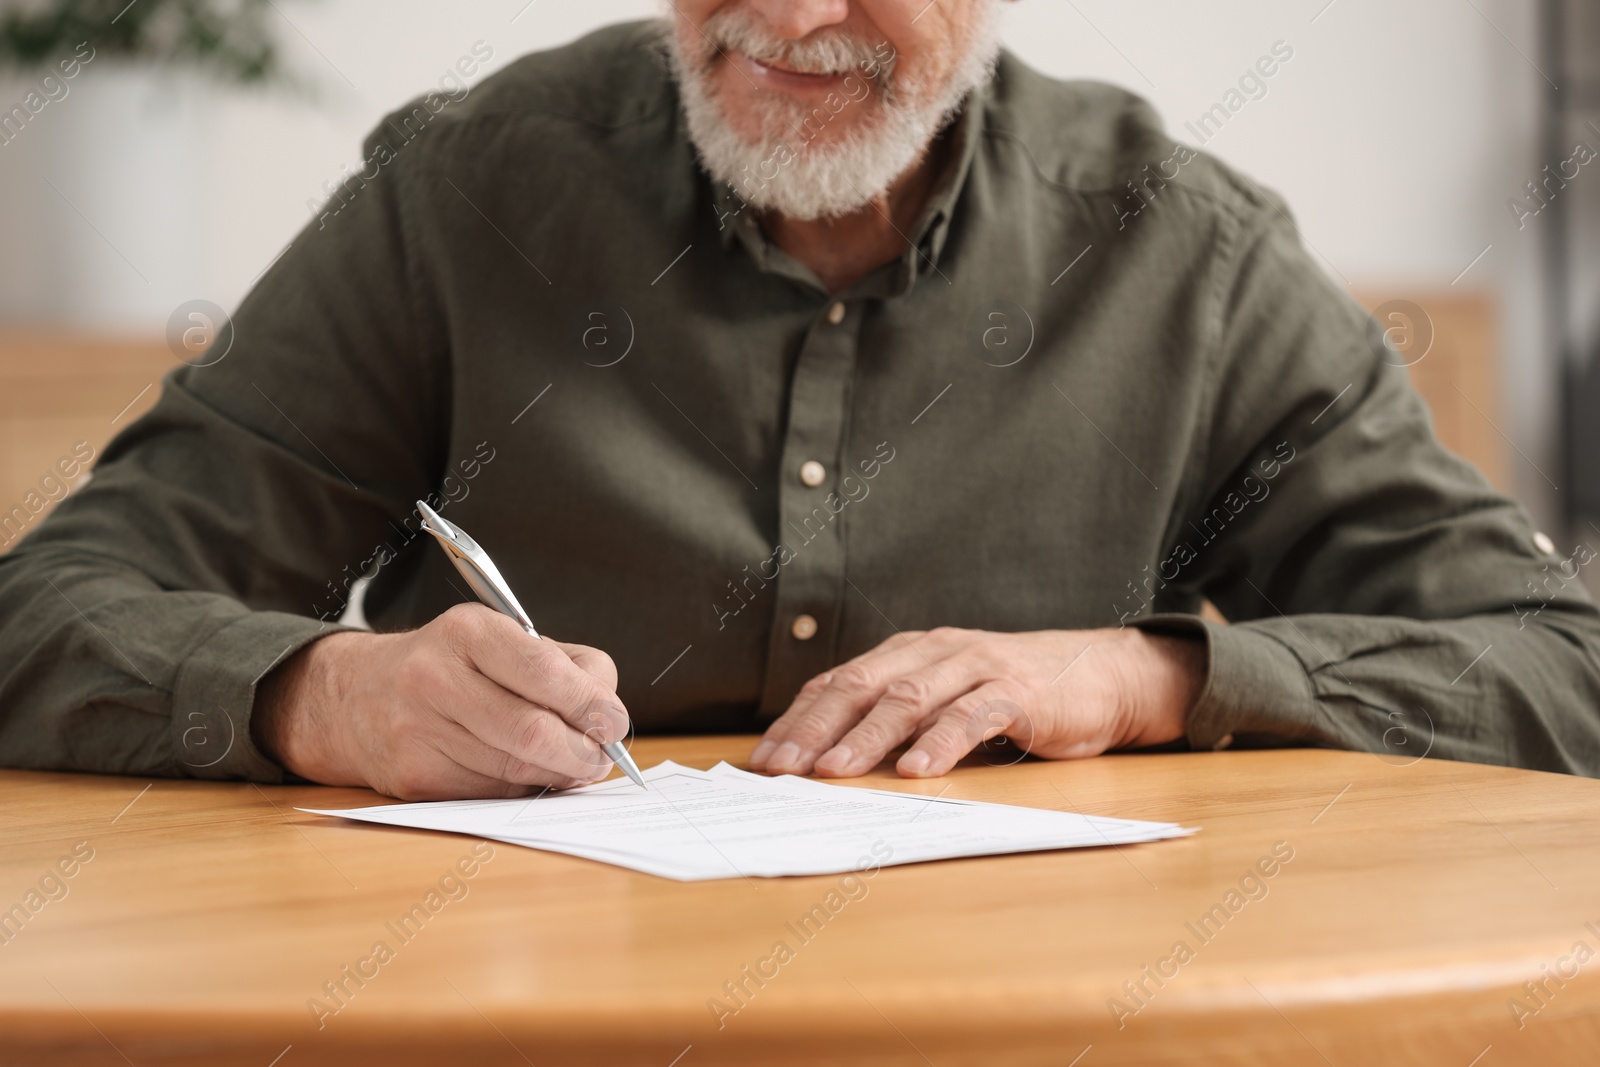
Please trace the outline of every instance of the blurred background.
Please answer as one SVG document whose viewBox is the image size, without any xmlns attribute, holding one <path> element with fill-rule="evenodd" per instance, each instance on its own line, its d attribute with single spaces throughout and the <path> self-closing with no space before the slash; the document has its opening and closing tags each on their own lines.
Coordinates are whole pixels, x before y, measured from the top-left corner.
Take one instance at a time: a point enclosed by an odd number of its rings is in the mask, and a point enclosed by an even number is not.
<svg viewBox="0 0 1600 1067">
<path fill-rule="evenodd" d="M 1567 557 L 1581 540 L 1600 548 L 1600 384 L 1589 370 L 1600 347 L 1600 5 L 1588 0 L 1112 0 L 1018 0 L 1005 10 L 1005 40 L 1026 62 L 1054 76 L 1112 81 L 1150 99 L 1178 138 L 1216 154 L 1289 200 L 1305 240 L 1331 277 L 1379 316 L 1433 410 L 1440 437 L 1525 504 Z M 162 373 L 195 353 L 359 157 L 362 137 L 390 108 L 440 85 L 463 58 L 491 56 L 463 81 L 472 86 L 520 55 L 566 42 L 604 23 L 658 14 L 656 0 L 0 0 L 0 524 L 22 506 L 33 521 L 63 491 L 40 481 L 83 441 L 95 450 L 154 400 Z M 1241 88 L 1241 78 L 1276 47 L 1293 51 L 1272 77 Z M 1228 121 L 1199 124 L 1220 103 Z"/>
</svg>

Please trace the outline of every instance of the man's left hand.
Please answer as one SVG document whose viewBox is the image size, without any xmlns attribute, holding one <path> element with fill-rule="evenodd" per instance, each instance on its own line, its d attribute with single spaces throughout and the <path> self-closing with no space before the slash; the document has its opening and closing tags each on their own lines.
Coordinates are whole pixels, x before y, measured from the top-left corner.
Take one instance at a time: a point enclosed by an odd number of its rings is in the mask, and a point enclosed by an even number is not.
<svg viewBox="0 0 1600 1067">
<path fill-rule="evenodd" d="M 751 764 L 758 771 L 843 777 L 863 775 L 909 738 L 916 740 L 896 764 L 902 777 L 942 776 L 978 745 L 1002 734 L 1024 752 L 1047 758 L 1081 758 L 1113 749 L 1156 745 L 1179 739 L 1205 679 L 1206 654 L 1201 640 L 1150 634 L 1137 629 L 1008 633 L 942 628 L 899 634 L 866 653 L 810 680 L 752 753 Z"/>
</svg>

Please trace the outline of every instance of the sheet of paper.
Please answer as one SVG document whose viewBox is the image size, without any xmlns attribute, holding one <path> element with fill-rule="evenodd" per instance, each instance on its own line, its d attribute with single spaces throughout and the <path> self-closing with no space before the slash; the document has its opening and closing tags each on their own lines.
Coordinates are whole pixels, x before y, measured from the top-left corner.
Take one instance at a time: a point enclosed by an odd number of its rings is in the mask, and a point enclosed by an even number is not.
<svg viewBox="0 0 1600 1067">
<path fill-rule="evenodd" d="M 721 764 L 705 772 L 668 761 L 644 771 L 648 791 L 621 779 L 524 800 L 402 804 L 343 810 L 300 809 L 314 813 L 376 823 L 462 833 L 583 857 L 684 881 L 739 877 L 831 874 L 892 865 L 960 857 L 1144 842 L 1192 833 L 1176 824 L 1096 817 L 1058 811 L 832 785 L 792 776 L 766 777 Z"/>
</svg>

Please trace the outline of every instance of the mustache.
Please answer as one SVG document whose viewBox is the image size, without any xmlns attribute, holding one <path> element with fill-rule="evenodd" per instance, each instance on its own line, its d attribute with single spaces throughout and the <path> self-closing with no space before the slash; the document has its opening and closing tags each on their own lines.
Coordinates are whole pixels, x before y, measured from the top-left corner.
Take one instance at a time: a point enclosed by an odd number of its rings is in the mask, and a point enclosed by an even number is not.
<svg viewBox="0 0 1600 1067">
<path fill-rule="evenodd" d="M 775 35 L 747 8 L 735 7 L 715 13 L 700 29 L 710 49 L 715 49 L 705 57 L 705 67 L 713 66 L 720 53 L 736 51 L 763 65 L 778 65 L 807 74 L 837 75 L 876 65 L 885 75 L 892 74 L 893 60 L 883 60 L 872 45 L 848 28 L 829 29 L 801 40 L 784 39 Z"/>
</svg>

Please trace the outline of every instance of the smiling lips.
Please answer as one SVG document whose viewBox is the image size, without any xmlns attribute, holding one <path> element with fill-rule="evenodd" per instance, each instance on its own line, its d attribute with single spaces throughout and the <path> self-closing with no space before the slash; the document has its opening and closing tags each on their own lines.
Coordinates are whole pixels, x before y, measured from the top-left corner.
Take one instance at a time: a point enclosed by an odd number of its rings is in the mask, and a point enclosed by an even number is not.
<svg viewBox="0 0 1600 1067">
<path fill-rule="evenodd" d="M 784 90 L 807 92 L 829 91 L 839 86 L 849 73 L 816 73 L 800 71 L 776 62 L 762 62 L 742 53 L 733 53 L 736 60 L 746 67 L 758 84 L 767 84 Z"/>
</svg>

